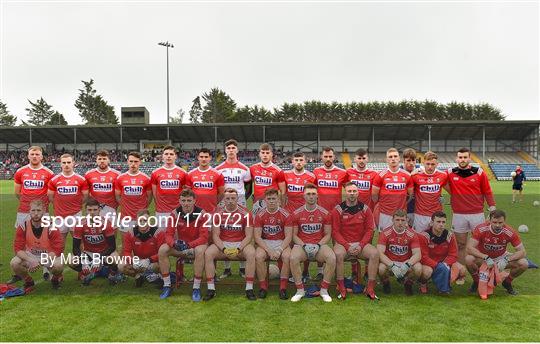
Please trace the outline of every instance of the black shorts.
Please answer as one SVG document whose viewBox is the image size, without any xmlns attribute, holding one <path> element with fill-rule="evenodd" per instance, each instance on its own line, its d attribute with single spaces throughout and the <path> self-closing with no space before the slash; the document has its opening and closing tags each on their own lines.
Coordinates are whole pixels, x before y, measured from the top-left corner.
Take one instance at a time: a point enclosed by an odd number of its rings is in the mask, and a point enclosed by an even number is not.
<svg viewBox="0 0 540 344">
<path fill-rule="evenodd" d="M 516 190 L 521 191 L 523 190 L 522 184 L 513 184 L 512 189 L 512 190 Z"/>
</svg>

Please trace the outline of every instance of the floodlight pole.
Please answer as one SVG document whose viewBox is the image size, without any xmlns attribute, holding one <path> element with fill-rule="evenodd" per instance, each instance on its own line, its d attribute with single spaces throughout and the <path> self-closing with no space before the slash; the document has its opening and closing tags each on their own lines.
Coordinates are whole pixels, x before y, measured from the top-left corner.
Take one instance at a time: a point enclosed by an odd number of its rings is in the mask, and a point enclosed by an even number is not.
<svg viewBox="0 0 540 344">
<path fill-rule="evenodd" d="M 166 48 L 166 58 L 167 78 L 167 124 L 171 123 L 170 122 L 170 116 L 169 97 L 169 54 L 168 52 L 169 48 L 174 48 L 173 44 L 166 41 L 167 42 L 162 42 L 158 43 L 158 45 L 167 47 Z"/>
</svg>

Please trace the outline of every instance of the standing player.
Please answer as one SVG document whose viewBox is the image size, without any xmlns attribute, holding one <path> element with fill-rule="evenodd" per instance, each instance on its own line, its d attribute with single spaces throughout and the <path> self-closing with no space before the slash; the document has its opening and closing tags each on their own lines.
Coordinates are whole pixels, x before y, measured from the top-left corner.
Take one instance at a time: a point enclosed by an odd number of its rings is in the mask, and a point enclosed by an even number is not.
<svg viewBox="0 0 540 344">
<path fill-rule="evenodd" d="M 412 275 L 416 280 L 420 277 L 422 272 L 421 257 L 421 251 L 417 235 L 408 225 L 407 214 L 404 209 L 399 209 L 394 212 L 392 220 L 394 224 L 380 232 L 377 246 L 380 256 L 379 275 L 383 284 L 383 291 L 388 294 L 391 290 L 389 279 L 389 271 L 391 271 L 399 281 L 403 280 L 406 294 L 410 295 L 414 292 L 412 288 L 414 281 L 410 276 Z"/>
<path fill-rule="evenodd" d="M 268 269 L 267 260 L 279 261 L 278 265 L 281 264 L 280 275 L 280 280 L 279 297 L 283 300 L 287 300 L 287 287 L 290 261 L 289 260 L 291 251 L 290 246 L 292 238 L 292 229 L 290 221 L 290 214 L 285 210 L 279 206 L 279 192 L 275 189 L 267 189 L 265 192 L 265 201 L 266 207 L 260 210 L 255 217 L 254 222 L 254 235 L 257 246 L 256 251 L 256 264 L 257 276 L 260 283 L 259 298 L 265 298 L 268 290 L 267 269 Z"/>
<path fill-rule="evenodd" d="M 496 264 L 500 273 L 508 267 L 511 273 L 503 280 L 502 284 L 509 294 L 513 295 L 517 294 L 512 285 L 513 280 L 527 270 L 528 265 L 525 248 L 518 233 L 506 223 L 506 215 L 504 211 L 500 210 L 495 210 L 490 212 L 489 221 L 479 225 L 474 229 L 472 235 L 467 244 L 467 248 L 466 265 L 473 278 L 473 283 L 470 289 L 471 292 L 475 292 L 478 287 L 479 276 L 478 274 L 479 268 L 484 261 L 490 268 Z M 507 246 L 509 243 L 514 247 L 515 251 L 514 253 L 507 252 Z"/>
<path fill-rule="evenodd" d="M 192 189 L 187 188 L 182 191 L 180 198 L 180 206 L 174 210 L 172 214 L 173 220 L 169 225 L 166 232 L 166 241 L 159 249 L 159 263 L 160 269 L 164 282 L 163 288 L 160 298 L 166 298 L 172 293 L 170 273 L 170 265 L 169 256 L 178 257 L 182 258 L 193 259 L 194 278 L 193 283 L 192 300 L 197 302 L 201 300 L 201 295 L 200 288 L 205 261 L 204 260 L 204 255 L 207 248 L 209 229 L 203 226 L 208 217 L 202 208 L 195 206 L 195 194 Z M 183 276 L 175 276 L 180 279 Z"/>
<path fill-rule="evenodd" d="M 200 148 L 198 155 L 199 166 L 193 169 L 188 174 L 187 179 L 187 186 L 193 189 L 193 190 L 196 195 L 196 205 L 209 213 L 215 212 L 218 203 L 223 194 L 224 186 L 224 177 L 220 172 L 210 166 L 211 158 L 211 153 L 209 149 L 205 148 Z"/>
<path fill-rule="evenodd" d="M 238 194 L 239 204 L 247 208 L 246 200 L 251 194 L 251 176 L 249 168 L 238 160 L 238 141 L 231 139 L 225 142 L 225 146 L 226 160 L 215 168 L 223 175 L 225 188 L 233 188 L 237 190 Z M 225 261 L 224 266 L 225 268 L 223 274 L 219 277 L 222 279 L 232 275 L 231 270 L 231 261 Z M 241 261 L 240 263 L 240 274 L 243 278 L 245 274 L 245 262 Z"/>
<path fill-rule="evenodd" d="M 331 239 L 331 220 L 328 211 L 317 204 L 317 187 L 312 184 L 305 184 L 304 191 L 305 205 L 295 211 L 292 217 L 293 235 L 294 246 L 292 250 L 290 259 L 291 269 L 297 290 L 295 295 L 291 299 L 292 302 L 299 302 L 305 295 L 304 285 L 302 281 L 302 272 L 300 264 L 305 261 L 317 261 L 325 264 L 324 269 L 324 274 L 320 288 L 320 295 L 325 302 L 331 302 L 332 299 L 328 293 L 328 289 L 335 271 L 336 259 L 334 252 L 328 245 Z"/>
<path fill-rule="evenodd" d="M 305 169 L 306 160 L 305 158 L 305 154 L 301 152 L 297 152 L 293 154 L 292 163 L 293 169 L 283 172 L 286 189 L 284 207 L 289 213 L 293 213 L 297 209 L 304 205 L 304 185 L 309 183 L 311 184 L 315 183 L 315 175 L 309 171 Z"/>
<path fill-rule="evenodd" d="M 417 166 L 416 161 L 417 155 L 415 150 L 411 148 L 408 148 L 403 151 L 403 169 L 411 175 Z M 415 204 L 415 199 L 416 198 L 412 197 L 407 200 L 407 213 L 409 226 L 413 225 L 414 218 Z"/>
<path fill-rule="evenodd" d="M 526 178 L 525 174 L 520 165 L 516 166 L 515 174 L 512 178 L 513 182 L 512 189 L 512 203 L 516 203 L 516 196 L 519 192 L 519 201 L 523 203 L 523 183 L 526 179 Z"/>
<path fill-rule="evenodd" d="M 434 271 L 442 265 L 447 271 L 451 278 L 448 282 L 452 282 L 458 278 L 464 278 L 466 270 L 464 266 L 457 262 L 457 242 L 453 233 L 445 229 L 447 217 L 445 213 L 441 211 L 437 211 L 432 214 L 430 226 L 427 230 L 420 233 L 418 235 L 422 256 L 421 260 L 422 268 L 422 275 L 419 280 L 420 284 L 420 292 L 424 294 L 427 293 L 427 282 L 432 276 Z"/>
<path fill-rule="evenodd" d="M 379 173 L 376 177 L 373 184 L 372 195 L 374 203 L 378 203 L 380 212 L 378 224 L 380 231 L 393 225 L 393 215 L 397 209 L 406 209 L 407 200 L 407 196 L 413 194 L 413 186 L 411 177 L 409 173 L 399 167 L 400 158 L 398 150 L 394 148 L 387 149 L 386 158 L 388 167 Z"/>
<path fill-rule="evenodd" d="M 335 207 L 331 214 L 332 222 L 332 236 L 335 242 L 333 248 L 336 258 L 336 278 L 341 298 L 345 299 L 347 293 L 344 282 L 344 261 L 346 258 L 363 259 L 368 261 L 368 282 L 366 290 L 366 295 L 373 300 L 378 299 L 374 291 L 379 263 L 379 254 L 376 248 L 371 244 L 375 227 L 372 213 L 368 206 L 358 201 L 358 187 L 352 182 L 345 183 L 346 200 Z"/>
<path fill-rule="evenodd" d="M 80 276 L 83 280 L 83 285 L 87 286 L 101 268 L 101 264 L 94 264 L 94 258 L 98 257 L 101 262 L 103 257 L 117 257 L 115 231 L 111 224 L 103 224 L 104 220 L 100 221 L 96 219 L 100 217 L 100 205 L 97 200 L 90 198 L 86 204 L 86 211 L 87 217 L 82 220 L 80 225 L 75 226 L 73 234 L 73 246 L 72 244 L 73 255 L 79 257 L 87 256 L 88 262 L 82 262 L 78 264 L 70 264 L 70 267 L 81 274 Z M 109 280 L 111 284 L 115 284 L 119 281 L 117 273 L 118 269 L 116 264 L 107 264 L 109 267 Z"/>
<path fill-rule="evenodd" d="M 437 170 L 438 160 L 438 156 L 434 153 L 429 151 L 424 154 L 424 169 L 419 172 L 412 175 L 412 179 L 414 186 L 414 216 L 413 227 L 416 232 L 425 232 L 430 226 L 433 213 L 442 211 L 442 206 L 440 198 L 443 188 L 446 184 L 448 175 L 445 173 Z"/>
<path fill-rule="evenodd" d="M 49 199 L 53 204 L 55 217 L 59 217 L 63 220 L 61 225 L 57 227 L 63 235 L 65 240 L 69 231 L 73 231 L 75 223 L 82 215 L 82 206 L 88 196 L 88 185 L 85 178 L 74 172 L 74 163 L 72 154 L 64 154 L 60 157 L 62 172 L 51 179 L 48 185 L 48 193 Z"/>
<path fill-rule="evenodd" d="M 45 213 L 45 203 L 41 200 L 34 200 L 29 203 L 29 218 L 21 225 L 17 227 L 13 246 L 15 255 L 10 264 L 12 270 L 19 280 L 24 279 L 24 288 L 29 288 L 34 286 L 34 282 L 32 278 L 28 273 L 36 272 L 41 266 L 41 255 L 48 254 L 48 265 L 51 269 L 53 276 L 51 280 L 53 289 L 58 289 L 62 278 L 63 266 L 59 258 L 63 250 L 63 239 L 60 232 L 55 228 L 43 226 L 42 219 Z"/>
<path fill-rule="evenodd" d="M 354 161 L 356 165 L 346 170 L 347 174 L 347 180 L 355 184 L 358 189 L 358 200 L 368 207 L 373 211 L 372 190 L 373 182 L 378 172 L 368 168 L 367 164 L 369 160 L 368 153 L 365 149 L 360 148 L 355 153 Z"/>
<path fill-rule="evenodd" d="M 121 221 L 124 223 L 119 227 L 123 238 L 124 233 L 136 225 L 137 212 L 142 209 L 147 209 L 152 200 L 152 191 L 150 178 L 145 174 L 139 170 L 141 162 L 141 156 L 139 152 L 130 152 L 128 155 L 128 171 L 120 175 L 117 179 L 115 185 L 115 192 L 116 198 L 121 207 Z"/>
<path fill-rule="evenodd" d="M 115 195 L 114 183 L 120 174 L 120 172 L 109 167 L 110 162 L 108 150 L 100 150 L 96 155 L 97 168 L 87 171 L 84 177 L 86 179 L 89 189 L 90 196 L 99 202 L 101 210 L 100 214 L 108 219 L 115 217 L 118 205 Z"/>
<path fill-rule="evenodd" d="M 231 188 L 224 191 L 224 208 L 209 218 L 212 223 L 212 228 L 213 244 L 209 246 L 205 253 L 205 268 L 206 272 L 208 289 L 204 298 L 205 302 L 215 297 L 215 286 L 214 282 L 215 268 L 215 260 L 231 259 L 232 260 L 246 260 L 246 288 L 245 286 L 246 297 L 250 300 L 256 300 L 253 288 L 255 269 L 255 249 L 251 243 L 253 236 L 253 226 L 251 214 L 247 209 L 239 205 L 237 191 Z"/>
<path fill-rule="evenodd" d="M 175 164 L 177 156 L 176 149 L 172 146 L 168 145 L 163 148 L 162 154 L 163 166 L 153 171 L 150 178 L 155 205 L 156 216 L 158 220 L 158 228 L 161 230 L 167 228 L 167 219 L 172 211 L 179 206 L 179 196 L 186 181 L 187 176 L 186 172 Z"/>
<path fill-rule="evenodd" d="M 466 247 L 468 235 L 475 227 L 485 222 L 484 209 L 484 202 L 487 202 L 490 211 L 496 210 L 495 201 L 487 175 L 480 167 L 474 167 L 470 165 L 471 159 L 470 149 L 462 148 L 457 152 L 457 167 L 448 169 L 448 183 L 447 190 L 450 194 L 451 206 L 453 212 L 452 227 L 457 239 L 459 260 L 463 265 L 466 252 Z"/>
<path fill-rule="evenodd" d="M 258 210 L 264 207 L 264 193 L 266 189 L 272 188 L 280 191 L 281 195 L 285 194 L 285 183 L 283 177 L 283 171 L 276 165 L 272 162 L 273 156 L 273 150 L 271 145 L 267 143 L 262 143 L 259 149 L 259 157 L 261 162 L 255 164 L 250 167 L 250 173 L 253 180 L 253 214 L 256 214 Z"/>
<path fill-rule="evenodd" d="M 14 176 L 14 191 L 15 195 L 19 201 L 16 220 L 15 227 L 24 226 L 24 224 L 30 217 L 30 202 L 34 200 L 42 200 L 45 214 L 48 215 L 49 201 L 47 194 L 48 188 L 48 183 L 55 174 L 49 169 L 42 165 L 43 155 L 43 149 L 39 146 L 31 146 L 28 150 L 28 157 L 29 163 L 17 170 Z M 48 280 L 50 274 L 45 266 L 43 269 L 43 279 Z M 14 283 L 19 280 L 18 275 L 13 275 L 11 279 L 8 283 Z"/>
</svg>

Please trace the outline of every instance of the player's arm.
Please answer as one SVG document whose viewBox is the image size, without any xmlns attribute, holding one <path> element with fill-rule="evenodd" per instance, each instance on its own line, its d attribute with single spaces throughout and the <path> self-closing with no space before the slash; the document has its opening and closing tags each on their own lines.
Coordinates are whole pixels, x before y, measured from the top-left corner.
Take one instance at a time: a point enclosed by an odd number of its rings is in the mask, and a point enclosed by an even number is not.
<svg viewBox="0 0 540 344">
<path fill-rule="evenodd" d="M 350 246 L 350 245 L 344 238 L 341 232 L 341 217 L 339 213 L 336 209 L 334 209 L 331 214 L 332 214 L 331 219 L 332 217 L 332 230 L 331 232 L 333 240 L 343 246 L 344 246 L 347 251 L 349 250 Z"/>
<path fill-rule="evenodd" d="M 377 244 L 377 249 L 379 252 L 379 258 L 382 263 L 388 266 L 392 266 L 393 262 L 393 261 L 388 258 L 385 254 L 386 249 L 386 245 L 384 244 Z"/>
<path fill-rule="evenodd" d="M 515 252 L 507 258 L 509 262 L 516 261 L 518 260 L 526 257 L 526 251 L 523 244 L 522 243 L 515 247 L 516 252 Z"/>
<path fill-rule="evenodd" d="M 422 234 L 419 234 L 420 238 L 419 239 L 421 254 L 421 259 L 420 261 L 422 265 L 425 265 L 435 269 L 438 263 L 429 256 L 429 251 L 427 238 Z"/>
<path fill-rule="evenodd" d="M 365 206 L 365 209 L 362 211 L 365 211 L 364 222 L 364 233 L 360 241 L 360 245 L 362 249 L 366 244 L 371 244 L 373 239 L 375 229 L 375 225 L 373 215 L 369 207 Z"/>
<path fill-rule="evenodd" d="M 220 238 L 220 230 L 219 226 L 213 226 L 212 229 L 212 233 L 213 243 L 217 246 L 220 251 L 223 251 L 224 247 L 223 241 Z"/>
<path fill-rule="evenodd" d="M 457 262 L 458 258 L 458 247 L 455 235 L 452 235 L 449 245 L 449 248 L 447 256 L 443 261 L 445 263 L 449 265 L 449 266 Z"/>
<path fill-rule="evenodd" d="M 122 256 L 127 257 L 132 257 L 133 247 L 133 236 L 130 231 L 123 236 L 123 243 L 122 247 L 123 251 Z"/>
<path fill-rule="evenodd" d="M 80 256 L 81 254 L 82 231 L 82 227 L 77 226 L 74 230 L 72 236 L 73 237 L 72 244 L 72 252 L 74 256 Z"/>
<path fill-rule="evenodd" d="M 16 198 L 20 200 L 21 192 L 22 185 L 16 182 L 15 181 L 14 188 L 14 193 L 16 197 Z"/>
<path fill-rule="evenodd" d="M 378 186 L 374 186 L 373 184 L 372 189 L 372 200 L 375 205 L 378 202 L 379 198 L 380 188 Z"/>
<path fill-rule="evenodd" d="M 268 247 L 262 238 L 262 227 L 258 225 L 255 225 L 254 230 L 254 239 L 257 246 L 262 248 L 263 249 L 268 253 L 270 253 Z"/>
<path fill-rule="evenodd" d="M 292 242 L 293 231 L 292 226 L 288 225 L 287 224 L 284 228 L 285 237 L 282 243 L 281 248 L 282 251 L 289 247 L 290 247 L 290 243 Z"/>
<path fill-rule="evenodd" d="M 489 207 L 490 212 L 491 211 L 495 210 L 496 206 L 495 200 L 493 194 L 488 178 L 486 173 L 482 173 L 481 186 L 482 192 L 486 201 Z"/>
<path fill-rule="evenodd" d="M 253 238 L 253 227 L 251 226 L 246 226 L 245 231 L 245 238 L 242 240 L 239 248 L 241 252 L 248 244 L 250 244 Z"/>
<path fill-rule="evenodd" d="M 197 239 L 196 239 L 187 243 L 190 248 L 194 248 L 200 245 L 204 245 L 208 243 L 209 230 L 208 230 L 202 223 L 197 225 L 198 233 Z"/>
<path fill-rule="evenodd" d="M 119 189 L 115 189 L 115 198 L 118 203 L 120 203 L 121 199 L 121 191 Z"/>
<path fill-rule="evenodd" d="M 332 233 L 332 228 L 331 224 L 325 224 L 324 227 L 324 234 L 323 238 L 319 241 L 319 245 L 321 245 L 328 244 L 330 241 Z"/>
<path fill-rule="evenodd" d="M 113 231 L 112 235 L 106 236 L 106 241 L 108 245 L 108 246 L 105 250 L 101 252 L 101 255 L 106 256 L 107 256 L 116 251 L 116 237 Z"/>
<path fill-rule="evenodd" d="M 217 203 L 220 203 L 223 198 L 224 194 L 225 187 L 223 186 L 219 186 L 217 189 Z"/>
<path fill-rule="evenodd" d="M 245 194 L 246 200 L 251 196 L 252 192 L 252 183 L 250 179 L 249 181 L 245 181 L 244 184 Z"/>
<path fill-rule="evenodd" d="M 157 198 L 157 185 L 152 183 L 152 193 L 154 198 Z"/>
<path fill-rule="evenodd" d="M 411 266 L 419 262 L 420 262 L 422 256 L 421 255 L 421 251 L 420 247 L 414 247 L 416 248 L 412 248 L 412 255 L 406 262 L 407 264 L 408 262 Z"/>
<path fill-rule="evenodd" d="M 479 251 L 477 247 L 478 247 L 479 241 L 472 237 L 468 239 L 467 244 L 467 248 L 466 246 L 467 253 L 477 258 L 483 259 L 487 259 L 489 256 Z"/>
<path fill-rule="evenodd" d="M 51 201 L 51 204 L 54 200 L 54 191 L 49 189 L 47 192 L 47 195 L 50 203 Z"/>
<path fill-rule="evenodd" d="M 89 190 L 87 189 L 83 190 L 82 191 L 82 197 L 83 195 L 82 202 L 82 207 L 84 208 L 87 201 L 88 201 L 89 195 Z"/>
<path fill-rule="evenodd" d="M 298 225 L 294 225 L 293 228 L 293 240 L 294 244 L 296 244 L 302 246 L 304 245 L 304 243 L 298 236 Z"/>
<path fill-rule="evenodd" d="M 153 198 L 153 193 L 152 188 L 148 188 L 147 191 L 147 207 L 149 207 L 152 202 Z"/>
</svg>

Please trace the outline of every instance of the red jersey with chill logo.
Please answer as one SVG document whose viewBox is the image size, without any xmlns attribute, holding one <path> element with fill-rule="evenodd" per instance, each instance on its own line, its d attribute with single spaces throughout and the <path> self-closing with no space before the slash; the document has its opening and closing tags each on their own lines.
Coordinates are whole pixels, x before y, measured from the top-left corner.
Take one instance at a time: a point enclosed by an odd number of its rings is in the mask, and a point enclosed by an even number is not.
<svg viewBox="0 0 540 344">
<path fill-rule="evenodd" d="M 103 172 L 96 168 L 88 171 L 84 176 L 87 182 L 89 188 L 89 192 L 92 198 L 96 199 L 100 204 L 109 206 L 115 210 L 118 206 L 115 196 L 115 191 L 114 184 L 120 173 L 119 171 L 110 168 Z"/>
<path fill-rule="evenodd" d="M 30 209 L 29 203 L 34 200 L 43 200 L 45 207 L 45 211 L 47 212 L 49 201 L 47 196 L 48 184 L 50 180 L 55 174 L 49 169 L 43 166 L 37 169 L 33 169 L 30 165 L 26 165 L 17 170 L 14 176 L 15 183 L 21 185 L 20 197 L 18 211 L 22 213 L 28 213 Z"/>
<path fill-rule="evenodd" d="M 386 168 L 377 175 L 372 185 L 380 188 L 378 201 L 380 213 L 391 215 L 398 209 L 406 209 L 407 191 L 408 189 L 413 187 L 412 179 L 409 173 L 400 168 L 397 172 L 393 172 Z"/>
<path fill-rule="evenodd" d="M 453 233 L 445 229 L 439 238 L 433 233 L 431 227 L 429 230 L 417 234 L 418 236 L 422 254 L 421 264 L 429 266 L 434 269 L 440 261 L 452 266 L 458 260 L 458 248 L 456 239 Z"/>
<path fill-rule="evenodd" d="M 357 186 L 358 190 L 358 200 L 365 204 L 373 211 L 372 192 L 372 188 L 373 182 L 378 172 L 367 168 L 361 172 L 356 168 L 350 168 L 346 170 L 347 176 L 347 180 L 353 183 Z"/>
<path fill-rule="evenodd" d="M 462 169 L 456 167 L 448 170 L 448 182 L 451 193 L 451 206 L 454 213 L 463 214 L 474 214 L 483 213 L 484 209 L 484 199 L 489 206 L 494 206 L 495 202 L 488 178 L 485 172 L 480 167 L 471 167 L 466 169 Z"/>
<path fill-rule="evenodd" d="M 305 204 L 304 196 L 304 185 L 308 183 L 315 183 L 315 175 L 307 170 L 298 175 L 294 169 L 292 170 L 288 170 L 283 173 L 284 179 L 286 186 L 286 191 L 287 199 L 286 210 L 291 213 Z"/>
<path fill-rule="evenodd" d="M 307 210 L 305 206 L 303 206 L 295 211 L 292 217 L 292 224 L 293 228 L 297 228 L 297 235 L 304 243 L 315 244 L 319 243 L 324 236 L 324 229 L 325 225 L 331 225 L 331 220 L 328 211 L 319 205 L 313 210 Z"/>
<path fill-rule="evenodd" d="M 501 231 L 497 234 L 491 230 L 491 226 L 489 222 L 485 222 L 474 229 L 472 233 L 472 237 L 479 242 L 477 247 L 480 252 L 487 255 L 492 258 L 496 258 L 505 254 L 508 243 L 512 244 L 513 247 L 517 247 L 522 243 L 519 235 L 512 227 L 505 225 Z"/>
<path fill-rule="evenodd" d="M 434 212 L 442 210 L 442 205 L 440 202 L 440 197 L 444 186 L 447 182 L 447 174 L 437 170 L 432 174 L 428 174 L 422 171 L 416 174 L 411 177 L 414 185 L 415 209 L 414 213 L 425 216 L 431 216 Z"/>
<path fill-rule="evenodd" d="M 214 224 L 219 224 L 220 232 L 220 240 L 228 242 L 240 242 L 246 237 L 245 231 L 247 227 L 252 227 L 253 223 L 251 213 L 245 208 L 239 205 L 238 205 L 237 209 L 231 212 L 224 208 L 220 210 L 211 217 Z"/>
<path fill-rule="evenodd" d="M 124 235 L 123 242 L 123 257 L 132 257 L 136 256 L 142 259 L 150 259 L 151 262 L 158 262 L 158 251 L 160 247 L 165 241 L 165 231 L 158 231 L 157 227 L 150 227 L 147 232 L 143 233 L 139 231 L 138 226 L 136 226 Z"/>
<path fill-rule="evenodd" d="M 82 241 L 83 247 L 82 251 L 97 253 L 101 253 L 108 249 L 108 244 L 106 238 L 115 235 L 115 231 L 110 224 L 105 225 L 107 226 L 103 230 L 103 223 L 95 227 L 89 225 L 87 221 L 83 220 L 80 226 L 75 226 L 73 234 L 73 239 L 79 239 Z"/>
<path fill-rule="evenodd" d="M 391 260 L 397 262 L 406 262 L 412 255 L 412 249 L 418 248 L 420 247 L 418 238 L 415 232 L 409 228 L 401 233 L 397 233 L 392 226 L 382 231 L 379 236 L 378 245 L 386 245 L 385 255 Z"/>
<path fill-rule="evenodd" d="M 189 172 L 186 181 L 186 185 L 192 188 L 196 196 L 196 205 L 210 213 L 215 211 L 217 205 L 218 189 L 219 188 L 224 186 L 224 179 L 222 173 L 211 167 L 206 170 L 200 170 L 200 168 L 195 168 Z"/>
<path fill-rule="evenodd" d="M 120 191 L 120 200 L 122 218 L 131 217 L 131 221 L 136 221 L 138 211 L 147 207 L 148 203 L 148 196 L 147 192 L 151 190 L 150 178 L 145 174 L 139 171 L 139 172 L 133 175 L 128 172 L 122 174 L 117 178 L 114 189 Z"/>
<path fill-rule="evenodd" d="M 55 176 L 49 181 L 48 189 L 54 192 L 53 204 L 55 216 L 59 216 L 63 217 L 77 214 L 82 209 L 83 191 L 88 191 L 88 185 L 83 177 L 75 173 L 69 176 L 66 176 L 62 173 Z"/>
<path fill-rule="evenodd" d="M 316 179 L 315 183 L 318 189 L 318 204 L 324 208 L 329 212 L 333 210 L 335 206 L 341 203 L 342 199 L 342 189 L 347 180 L 347 175 L 346 171 L 336 166 L 332 166 L 330 169 L 326 169 L 325 166 L 321 166 L 314 169 L 313 173 Z"/>
<path fill-rule="evenodd" d="M 182 188 L 186 183 L 187 173 L 181 168 L 177 166 L 170 168 L 163 166 L 153 171 L 151 175 L 151 184 L 156 186 L 155 202 L 156 212 L 164 213 L 168 213 L 179 206 L 179 196 L 182 190 Z"/>
<path fill-rule="evenodd" d="M 371 242 L 373 237 L 375 225 L 373 215 L 369 207 L 362 203 L 352 206 L 347 206 L 346 202 L 344 202 L 335 207 L 331 214 L 332 224 L 332 236 L 336 242 L 344 246 L 347 251 L 350 247 L 350 243 L 358 242 L 362 247 Z"/>
<path fill-rule="evenodd" d="M 260 211 L 256 214 L 254 221 L 254 227 L 262 228 L 262 239 L 269 240 L 285 240 L 285 227 L 291 225 L 291 221 L 289 212 L 282 208 L 278 208 L 274 213 L 269 212 L 266 207 Z"/>
<path fill-rule="evenodd" d="M 254 201 L 264 198 L 264 193 L 266 189 L 271 188 L 278 190 L 280 189 L 278 183 L 283 182 L 283 172 L 280 167 L 272 163 L 267 166 L 263 166 L 263 164 L 259 162 L 260 163 L 255 164 L 250 167 L 250 172 L 253 182 L 253 189 Z"/>
</svg>

